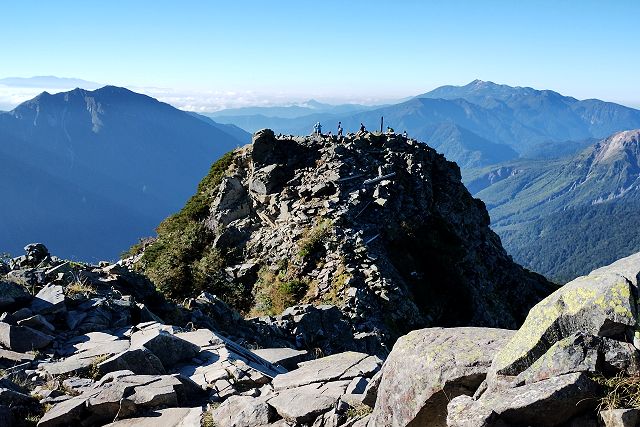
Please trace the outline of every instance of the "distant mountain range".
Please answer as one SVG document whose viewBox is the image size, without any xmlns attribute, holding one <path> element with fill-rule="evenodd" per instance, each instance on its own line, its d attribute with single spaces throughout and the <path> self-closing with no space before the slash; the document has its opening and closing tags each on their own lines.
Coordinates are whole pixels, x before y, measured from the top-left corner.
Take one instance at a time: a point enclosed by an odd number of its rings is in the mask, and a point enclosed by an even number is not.
<svg viewBox="0 0 640 427">
<path fill-rule="evenodd" d="M 600 141 L 573 157 L 551 160 L 522 160 L 471 172 L 467 177 L 467 187 L 486 203 L 492 219 L 492 227 L 501 237 L 505 246 L 518 262 L 543 274 L 562 282 L 588 272 L 595 267 L 638 251 L 640 246 L 640 218 L 640 130 L 620 132 Z"/>
<path fill-rule="evenodd" d="M 379 129 L 381 117 L 387 125 L 425 142 L 459 164 L 467 187 L 487 204 L 495 229 L 517 261 L 560 282 L 640 249 L 640 239 L 619 237 L 634 227 L 640 202 L 636 189 L 640 165 L 637 155 L 637 132 L 616 133 L 628 129 L 640 129 L 640 110 L 598 100 L 579 100 L 550 91 L 502 85 L 477 80 L 464 86 L 444 86 L 395 105 L 371 107 L 353 104 L 334 106 L 313 101 L 286 107 L 260 107 L 229 110 L 206 115 L 181 111 L 152 98 L 110 85 L 93 91 L 78 89 L 53 95 L 46 92 L 8 112 L 0 112 L 0 190 L 5 208 L 0 211 L 0 248 L 16 252 L 28 241 L 43 240 L 64 257 L 112 258 L 141 236 L 151 235 L 157 222 L 181 208 L 212 162 L 231 149 L 251 141 L 247 130 L 269 127 L 282 134 L 308 134 L 317 120 L 324 124 L 323 132 L 335 131 L 339 120 L 347 132 L 356 131 L 362 122 L 371 130 Z"/>
<path fill-rule="evenodd" d="M 0 191 L 3 207 L 0 211 L 0 237 L 2 249 L 18 253 L 23 245 L 32 241 L 45 241 L 55 251 L 66 257 L 81 257 L 85 259 L 115 258 L 140 237 L 150 235 L 158 222 L 181 207 L 214 161 L 224 153 L 246 142 L 251 137 L 245 132 L 232 126 L 218 124 L 207 118 L 197 117 L 149 97 L 119 87 L 107 86 L 93 91 L 78 89 L 53 95 L 45 92 L 8 112 L 0 113 Z"/>
<path fill-rule="evenodd" d="M 327 133 L 330 129 L 335 135 L 337 122 L 341 121 L 347 131 L 356 131 L 362 121 L 370 130 L 380 129 L 380 118 L 384 116 L 384 129 L 388 125 L 400 132 L 405 130 L 413 137 L 426 142 L 460 165 L 463 169 L 490 165 L 500 161 L 522 157 L 538 157 L 538 152 L 544 152 L 546 157 L 575 154 L 596 138 L 602 138 L 620 130 L 640 128 L 640 111 L 617 104 L 596 100 L 579 100 L 551 91 L 509 86 L 476 80 L 464 86 L 443 86 L 402 103 L 354 112 L 314 112 L 308 115 L 290 118 L 271 114 L 224 116 L 224 112 L 217 120 L 234 124 L 248 131 L 268 127 L 285 134 L 309 134 L 315 122 L 320 121 Z"/>
<path fill-rule="evenodd" d="M 314 114 L 346 114 L 361 111 L 371 110 L 380 107 L 355 104 L 344 104 L 336 105 L 321 103 L 312 99 L 305 102 L 288 106 L 250 107 L 227 109 L 211 113 L 206 113 L 207 116 L 219 119 L 223 118 L 227 121 L 237 120 L 241 117 L 260 116 L 268 118 L 279 118 L 290 119 L 302 117 Z"/>
</svg>

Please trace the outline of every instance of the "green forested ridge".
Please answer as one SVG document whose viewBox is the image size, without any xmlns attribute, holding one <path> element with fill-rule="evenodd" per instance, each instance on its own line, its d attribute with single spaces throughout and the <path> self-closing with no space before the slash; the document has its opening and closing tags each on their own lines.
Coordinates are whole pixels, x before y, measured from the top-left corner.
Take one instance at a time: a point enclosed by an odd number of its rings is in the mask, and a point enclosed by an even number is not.
<svg viewBox="0 0 640 427">
<path fill-rule="evenodd" d="M 547 216 L 531 222 L 500 227 L 494 227 L 500 236 L 506 249 L 513 256 L 515 261 L 535 271 L 542 272 L 550 279 L 558 283 L 564 283 L 578 276 L 586 274 L 597 267 L 609 264 L 618 259 L 632 254 L 640 250 L 640 203 L 611 202 L 599 205 L 574 208 Z"/>
<path fill-rule="evenodd" d="M 489 168 L 466 171 L 465 181 L 475 196 L 484 201 L 490 213 L 493 228 L 500 236 L 505 247 L 517 262 L 554 280 L 561 283 L 640 250 L 639 220 L 637 213 L 640 206 L 640 169 L 638 131 L 628 131 L 616 134 L 590 147 L 574 157 L 551 160 L 518 160 Z"/>
</svg>

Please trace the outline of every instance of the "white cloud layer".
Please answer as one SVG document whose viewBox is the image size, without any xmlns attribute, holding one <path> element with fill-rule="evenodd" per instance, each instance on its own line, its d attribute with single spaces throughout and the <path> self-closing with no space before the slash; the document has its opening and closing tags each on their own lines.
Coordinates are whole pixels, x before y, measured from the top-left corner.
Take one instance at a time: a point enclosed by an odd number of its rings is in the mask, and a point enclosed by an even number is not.
<svg viewBox="0 0 640 427">
<path fill-rule="evenodd" d="M 150 87 L 129 87 L 130 90 L 148 95 L 183 110 L 199 112 L 212 112 L 229 108 L 236 108 L 252 106 L 275 106 L 290 105 L 303 102 L 313 98 L 319 101 L 333 104 L 352 103 L 371 105 L 391 102 L 387 99 L 375 98 L 344 97 L 342 98 L 282 93 L 263 93 L 252 91 L 177 90 L 164 88 Z M 53 88 L 39 87 L 22 87 L 0 84 L 0 109 L 5 111 L 13 109 L 19 104 L 32 98 L 44 91 L 55 93 L 74 89 L 76 87 L 57 87 Z"/>
</svg>

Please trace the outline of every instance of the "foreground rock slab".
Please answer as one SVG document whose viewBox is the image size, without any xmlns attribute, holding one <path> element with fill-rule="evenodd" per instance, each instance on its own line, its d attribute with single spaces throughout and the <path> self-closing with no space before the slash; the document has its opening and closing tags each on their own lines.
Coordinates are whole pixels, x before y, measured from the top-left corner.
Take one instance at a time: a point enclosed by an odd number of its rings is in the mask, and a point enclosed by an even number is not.
<svg viewBox="0 0 640 427">
<path fill-rule="evenodd" d="M 557 426 L 588 410 L 593 409 L 596 403 L 594 397 L 597 396 L 598 386 L 586 373 L 574 373 L 558 376 L 524 386 L 500 390 L 500 392 L 486 392 L 477 401 L 469 396 L 463 395 L 452 399 L 448 406 L 447 427 L 490 427 L 531 425 L 541 427 L 548 427 Z"/>
<path fill-rule="evenodd" d="M 321 383 L 338 380 L 350 380 L 356 377 L 364 375 L 370 376 L 379 370 L 382 362 L 378 357 L 356 352 L 345 352 L 319 359 L 302 363 L 299 368 L 288 373 L 276 376 L 272 382 L 275 391 L 291 388 L 299 387 L 314 383 Z"/>
<path fill-rule="evenodd" d="M 469 328 L 429 328 L 411 332 L 398 340 L 383 367 L 374 410 L 370 417 L 369 426 L 393 425 L 398 426 L 415 425 L 446 426 L 447 404 L 449 400 L 462 394 L 473 394 L 484 379 L 495 354 L 513 335 L 513 331 L 499 329 L 467 327 Z"/>
<path fill-rule="evenodd" d="M 161 376 L 143 375 L 135 375 L 129 371 L 121 371 L 106 375 L 92 387 L 78 396 L 54 405 L 44 416 L 37 425 L 46 427 L 57 426 L 66 426 L 75 424 L 94 425 L 112 421 L 118 417 L 127 418 L 135 416 L 137 412 L 159 408 L 174 407 L 182 405 L 186 406 L 201 397 L 202 391 L 198 386 L 189 380 L 178 375 L 165 375 Z"/>
<path fill-rule="evenodd" d="M 195 408 L 170 408 L 154 411 L 143 417 L 137 417 L 106 424 L 105 427 L 196 427 L 200 426 L 203 410 L 200 406 Z"/>
<path fill-rule="evenodd" d="M 524 323 L 510 342 L 498 353 L 491 369 L 501 375 L 516 375 L 522 372 L 547 351 L 555 342 L 576 332 L 582 332 L 598 336 L 622 339 L 626 336 L 632 336 L 636 326 L 637 311 L 635 282 L 640 269 L 640 254 L 635 254 L 609 266 L 598 269 L 586 276 L 580 277 L 568 283 L 531 309 Z"/>
</svg>

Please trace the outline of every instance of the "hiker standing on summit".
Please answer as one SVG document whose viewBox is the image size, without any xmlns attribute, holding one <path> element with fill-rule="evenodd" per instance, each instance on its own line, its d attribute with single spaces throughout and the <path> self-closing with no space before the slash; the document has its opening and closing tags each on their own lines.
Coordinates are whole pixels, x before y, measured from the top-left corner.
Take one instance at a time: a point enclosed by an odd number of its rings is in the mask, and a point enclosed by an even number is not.
<svg viewBox="0 0 640 427">
<path fill-rule="evenodd" d="M 343 131 L 340 120 L 338 123 L 337 130 L 337 135 L 338 137 L 342 137 Z"/>
</svg>

